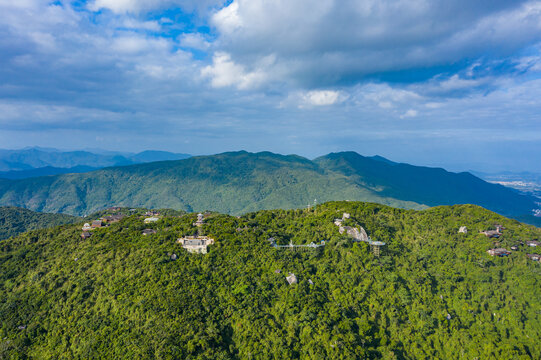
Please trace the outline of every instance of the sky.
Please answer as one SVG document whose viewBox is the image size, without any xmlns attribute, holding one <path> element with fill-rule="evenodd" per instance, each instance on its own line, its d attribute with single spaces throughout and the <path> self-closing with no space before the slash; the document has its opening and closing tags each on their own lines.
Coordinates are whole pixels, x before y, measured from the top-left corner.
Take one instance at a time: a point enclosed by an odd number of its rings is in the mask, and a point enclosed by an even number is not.
<svg viewBox="0 0 541 360">
<path fill-rule="evenodd" d="M 237 150 L 293 153 L 312 158 L 331 152 L 351 150 L 364 155 L 381 155 L 394 160 L 420 165 L 439 166 L 455 171 L 474 170 L 489 172 L 512 171 L 541 172 L 541 1 L 503 0 L 173 0 L 16 0 L 0 0 L 0 148 L 11 149 L 36 146 L 70 149 L 97 148 L 120 151 L 163 150 L 194 154 L 209 154 Z"/>
</svg>

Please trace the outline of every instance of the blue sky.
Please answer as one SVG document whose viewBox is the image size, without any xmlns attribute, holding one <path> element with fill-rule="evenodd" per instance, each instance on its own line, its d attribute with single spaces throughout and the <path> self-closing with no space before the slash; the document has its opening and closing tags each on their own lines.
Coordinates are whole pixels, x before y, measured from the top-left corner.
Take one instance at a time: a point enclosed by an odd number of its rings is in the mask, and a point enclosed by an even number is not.
<svg viewBox="0 0 541 360">
<path fill-rule="evenodd" d="M 127 151 L 156 149 L 197 154 L 207 154 L 233 150 L 270 151 L 314 157 L 334 151 L 353 150 L 365 155 L 383 155 L 393 160 L 463 170 L 541 172 L 541 1 L 459 0 L 316 0 L 226 0 L 103 0 L 81 1 L 0 0 L 0 149 L 39 146 L 67 149 L 94 148 Z"/>
</svg>

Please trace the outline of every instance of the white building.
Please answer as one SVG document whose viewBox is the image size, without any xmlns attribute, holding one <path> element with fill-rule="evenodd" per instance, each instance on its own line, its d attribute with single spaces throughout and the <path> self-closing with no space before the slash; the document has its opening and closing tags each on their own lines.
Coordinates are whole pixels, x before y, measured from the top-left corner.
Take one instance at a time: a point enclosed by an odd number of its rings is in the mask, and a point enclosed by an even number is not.
<svg viewBox="0 0 541 360">
<path fill-rule="evenodd" d="M 214 239 L 210 238 L 206 236 L 185 236 L 185 237 L 177 239 L 177 243 L 181 244 L 183 248 L 185 248 L 188 252 L 195 253 L 199 253 L 206 254 L 208 245 L 214 244 Z"/>
</svg>

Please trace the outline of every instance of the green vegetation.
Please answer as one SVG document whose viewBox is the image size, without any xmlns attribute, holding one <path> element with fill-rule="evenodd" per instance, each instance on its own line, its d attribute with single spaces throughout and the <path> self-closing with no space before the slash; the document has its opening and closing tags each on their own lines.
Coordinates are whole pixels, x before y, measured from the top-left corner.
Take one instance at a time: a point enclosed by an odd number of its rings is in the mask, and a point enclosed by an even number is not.
<svg viewBox="0 0 541 360">
<path fill-rule="evenodd" d="M 80 221 L 79 217 L 62 214 L 58 214 L 40 213 L 16 207 L 0 207 L 0 240 L 9 238 L 30 230 L 39 229 L 65 224 L 74 223 Z"/>
<path fill-rule="evenodd" d="M 395 207 L 421 209 L 431 206 L 472 203 L 509 216 L 528 215 L 536 206 L 532 197 L 524 196 L 502 186 L 487 183 L 467 173 L 455 174 L 439 169 L 419 167 L 385 161 L 380 158 L 367 158 L 354 153 L 331 154 L 313 161 L 294 155 L 285 156 L 268 153 L 235 152 L 209 156 L 194 157 L 186 160 L 157 162 L 130 166 L 103 169 L 85 174 L 72 174 L 17 180 L 0 180 L 0 204 L 20 206 L 39 211 L 58 212 L 80 215 L 87 214 L 109 206 L 167 207 L 191 212 L 209 210 L 232 214 L 238 214 L 265 209 L 280 208 L 284 209 L 303 208 L 317 200 L 321 202 L 336 200 L 359 200 L 379 203 Z"/>
<path fill-rule="evenodd" d="M 52 229 L 32 231 L 0 243 L 0 358 L 92 358 L 221 359 L 364 358 L 405 359 L 541 359 L 541 265 L 526 258 L 525 253 L 539 250 L 518 245 L 523 241 L 541 238 L 541 230 L 506 218 L 473 205 L 438 207 L 422 211 L 395 209 L 380 205 L 352 202 L 330 202 L 317 207 L 317 211 L 299 210 L 260 211 L 237 217 L 215 214 L 208 217 L 202 231 L 217 240 L 206 255 L 189 254 L 174 241 L 178 236 L 195 234 L 195 214 L 165 217 L 157 223 L 144 225 L 141 216 L 133 215 L 107 228 L 93 231 L 92 238 L 85 240 L 80 239 L 80 225 L 64 225 Z M 340 234 L 332 221 L 344 212 L 352 214 L 348 222 L 361 224 L 373 238 L 388 243 L 380 258 L 376 258 L 365 243 L 355 243 Z M 496 244 L 478 232 L 500 224 L 506 228 L 497 246 L 520 246 L 508 257 L 491 257 L 485 252 Z M 280 243 L 306 243 L 328 240 L 324 249 L 295 252 L 270 248 L 268 237 L 273 237 Z M 291 272 L 297 276 L 299 283 L 289 286 L 284 277 Z M 147 227 L 156 229 L 158 234 L 143 236 L 140 232 Z M 459 226 L 468 226 L 469 234 L 458 234 Z"/>
</svg>

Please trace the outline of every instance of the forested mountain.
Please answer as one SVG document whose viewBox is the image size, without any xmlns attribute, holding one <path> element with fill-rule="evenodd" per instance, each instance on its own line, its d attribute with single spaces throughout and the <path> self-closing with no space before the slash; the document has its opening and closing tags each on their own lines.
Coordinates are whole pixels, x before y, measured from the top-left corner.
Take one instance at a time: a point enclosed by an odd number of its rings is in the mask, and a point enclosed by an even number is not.
<svg viewBox="0 0 541 360">
<path fill-rule="evenodd" d="M 59 225 L 72 223 L 82 220 L 78 217 L 63 214 L 41 213 L 17 207 L 0 207 L 0 240 L 8 238 L 30 230 L 52 227 Z"/>
<path fill-rule="evenodd" d="M 83 174 L 72 174 L 17 180 L 0 180 L 0 205 L 11 205 L 24 207 L 39 211 L 60 212 L 78 215 L 86 214 L 110 206 L 134 206 L 151 208 L 166 207 L 190 211 L 212 210 L 232 214 L 238 214 L 261 209 L 305 207 L 316 199 L 320 202 L 334 200 L 360 200 L 380 203 L 397 207 L 420 209 L 439 204 L 473 203 L 509 215 L 528 215 L 536 205 L 531 197 L 521 195 L 502 186 L 487 183 L 467 173 L 459 174 L 449 173 L 442 169 L 420 167 L 363 157 L 355 153 L 344 153 L 332 154 L 312 161 L 296 155 L 283 156 L 266 152 L 260 153 L 234 152 L 208 156 L 200 156 L 178 161 L 156 162 L 123 167 L 107 168 Z"/>
<path fill-rule="evenodd" d="M 106 228 L 94 230 L 90 239 L 81 240 L 80 224 L 30 232 L 0 243 L 0 358 L 87 358 L 268 359 L 344 359 L 367 358 L 402 359 L 541 359 L 541 265 L 525 255 L 536 250 L 519 244 L 541 237 L 541 231 L 472 205 L 437 207 L 422 211 L 393 209 L 382 205 L 351 202 L 333 202 L 319 205 L 316 210 L 278 210 L 249 213 L 239 217 L 211 213 L 200 231 L 216 240 L 206 254 L 188 254 L 175 240 L 180 236 L 196 234 L 195 214 L 164 217 L 157 223 L 144 224 L 142 216 L 130 216 Z M 344 212 L 351 214 L 344 224 L 364 227 L 372 238 L 386 243 L 378 259 L 367 244 L 341 235 L 333 219 L 342 217 Z M 302 251 L 280 250 L 268 245 L 272 236 L 278 244 L 304 244 L 326 240 L 325 246 Z M 506 227 L 497 244 L 479 232 L 497 224 Z M 494 246 L 519 248 L 507 257 L 492 257 L 485 252 Z M 298 281 L 290 286 L 285 278 L 292 272 Z M 142 230 L 150 227 L 158 233 L 144 236 Z M 468 234 L 457 233 L 459 226 L 468 226 Z"/>
<path fill-rule="evenodd" d="M 461 173 L 452 173 L 440 168 L 421 167 L 387 161 L 376 161 L 372 158 L 363 157 L 354 152 L 344 152 L 340 153 L 333 153 L 315 160 L 321 167 L 348 176 L 358 184 L 376 190 L 382 196 L 412 201 L 430 206 L 457 204 L 476 204 L 502 214 L 516 215 L 525 214 L 536 208 L 534 197 L 517 196 L 517 192 L 511 190 L 500 185 L 488 183 L 467 172 Z"/>
<path fill-rule="evenodd" d="M 25 173 L 20 171 L 36 170 L 37 175 L 50 175 L 51 168 L 74 168 L 78 171 L 84 167 L 100 168 L 110 166 L 117 166 L 134 164 L 155 161 L 184 159 L 191 155 L 185 154 L 179 154 L 161 151 L 145 151 L 137 154 L 121 153 L 97 153 L 86 151 L 62 151 L 55 149 L 31 148 L 19 150 L 6 150 L 0 149 L 0 171 L 8 174 L 0 173 L 0 177 L 12 178 L 18 175 L 19 179 L 21 175 L 37 176 L 31 172 Z M 19 173 L 11 173 L 15 171 L 19 171 Z"/>
</svg>

